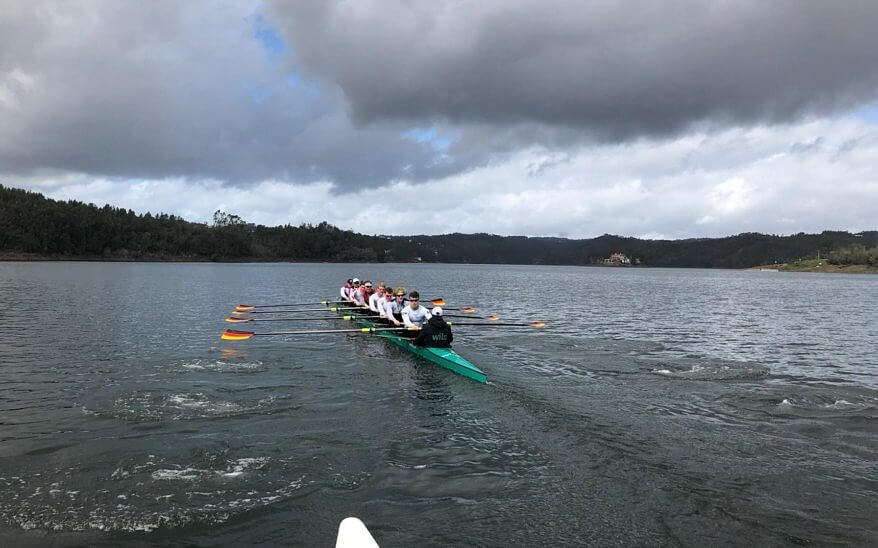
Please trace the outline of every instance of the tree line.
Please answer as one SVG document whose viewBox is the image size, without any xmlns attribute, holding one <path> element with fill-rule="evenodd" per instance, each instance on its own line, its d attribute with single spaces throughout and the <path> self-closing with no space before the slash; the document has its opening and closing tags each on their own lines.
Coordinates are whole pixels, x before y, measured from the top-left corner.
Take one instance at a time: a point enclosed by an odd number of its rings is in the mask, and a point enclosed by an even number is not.
<svg viewBox="0 0 878 548">
<path fill-rule="evenodd" d="M 863 265 L 868 265 L 874 267 L 878 267 L 878 246 L 870 248 L 862 244 L 855 244 L 848 246 L 830 251 L 827 256 L 827 262 L 831 264 L 842 265 L 850 265 L 854 264 Z"/>
<path fill-rule="evenodd" d="M 38 257 L 63 259 L 259 261 L 424 262 L 571 265 L 599 264 L 613 252 L 622 252 L 640 264 L 650 266 L 743 268 L 760 265 L 793 261 L 821 253 L 829 262 L 874 264 L 878 248 L 878 231 L 851 233 L 839 231 L 781 236 L 747 233 L 721 238 L 674 240 L 646 240 L 609 235 L 579 240 L 546 237 L 500 236 L 488 234 L 448 234 L 436 236 L 397 236 L 363 235 L 325 223 L 274 226 L 252 225 L 237 215 L 216 211 L 212 224 L 194 223 L 170 214 L 137 214 L 129 209 L 49 199 L 39 193 L 0 186 L 0 253 L 7 257 Z"/>
</svg>

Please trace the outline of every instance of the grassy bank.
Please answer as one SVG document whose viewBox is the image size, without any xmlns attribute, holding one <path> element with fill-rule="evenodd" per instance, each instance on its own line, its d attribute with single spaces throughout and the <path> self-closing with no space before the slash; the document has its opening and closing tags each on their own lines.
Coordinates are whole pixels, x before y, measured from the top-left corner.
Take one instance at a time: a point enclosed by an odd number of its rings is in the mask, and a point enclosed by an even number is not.
<svg viewBox="0 0 878 548">
<path fill-rule="evenodd" d="M 824 259 L 805 259 L 797 262 L 768 266 L 765 268 L 776 268 L 780 271 L 787 272 L 817 272 L 840 273 L 869 273 L 878 274 L 878 268 L 863 264 L 854 264 L 842 265 L 830 264 Z"/>
</svg>

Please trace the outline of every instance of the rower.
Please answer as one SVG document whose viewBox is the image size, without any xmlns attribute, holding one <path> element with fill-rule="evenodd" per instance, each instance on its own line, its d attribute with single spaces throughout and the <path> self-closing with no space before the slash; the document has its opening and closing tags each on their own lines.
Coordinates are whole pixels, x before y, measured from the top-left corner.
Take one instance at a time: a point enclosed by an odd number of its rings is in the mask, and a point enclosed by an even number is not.
<svg viewBox="0 0 878 548">
<path fill-rule="evenodd" d="M 425 323 L 412 343 L 419 346 L 438 347 L 446 348 L 450 347 L 453 337 L 450 325 L 446 322 L 442 316 L 443 312 L 441 307 L 434 307 L 430 312 L 431 316 L 429 320 Z"/>
<path fill-rule="evenodd" d="M 378 303 L 383 299 L 385 295 L 385 286 L 384 282 L 379 282 L 375 291 L 369 298 L 368 304 L 371 311 L 377 314 L 381 314 L 383 307 L 383 303 Z"/>
<path fill-rule="evenodd" d="M 360 282 L 357 278 L 353 278 L 353 286 L 349 293 L 349 299 L 351 303 L 357 306 L 365 306 L 365 300 L 361 291 L 360 290 Z"/>
<path fill-rule="evenodd" d="M 355 290 L 358 289 L 359 283 L 359 278 L 352 278 L 346 292 L 345 300 L 351 302 L 352 300 L 352 295 Z"/>
<path fill-rule="evenodd" d="M 352 278 L 346 281 L 340 288 L 340 295 L 342 300 L 349 300 L 349 291 L 352 286 L 353 280 Z"/>
<path fill-rule="evenodd" d="M 394 299 L 386 301 L 384 306 L 386 319 L 391 323 L 397 327 L 402 325 L 402 311 L 405 307 L 404 303 L 405 295 L 405 289 L 402 287 L 398 287 L 394 292 Z"/>
<path fill-rule="evenodd" d="M 408 298 L 409 304 L 403 308 L 401 313 L 403 321 L 406 327 L 413 327 L 420 328 L 431 318 L 431 314 L 425 307 L 421 307 L 419 301 L 419 291 L 411 291 Z"/>
<path fill-rule="evenodd" d="M 373 285 L 370 280 L 366 280 L 361 286 L 361 293 L 364 299 L 364 305 L 368 306 L 370 297 L 374 292 Z"/>
<path fill-rule="evenodd" d="M 387 318 L 387 314 L 385 308 L 386 304 L 394 300 L 393 289 L 391 286 L 387 285 L 384 289 L 384 294 L 376 303 L 380 317 L 386 320 Z"/>
</svg>

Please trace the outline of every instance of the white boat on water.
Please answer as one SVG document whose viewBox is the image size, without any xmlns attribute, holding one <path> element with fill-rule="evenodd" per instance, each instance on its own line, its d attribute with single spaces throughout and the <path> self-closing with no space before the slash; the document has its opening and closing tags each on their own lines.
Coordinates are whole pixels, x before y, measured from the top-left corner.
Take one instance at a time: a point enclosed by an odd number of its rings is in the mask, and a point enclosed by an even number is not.
<svg viewBox="0 0 878 548">
<path fill-rule="evenodd" d="M 363 522 L 355 517 L 347 517 L 340 523 L 338 533 L 336 544 L 336 548 L 379 548 L 379 546 L 371 535 Z"/>
</svg>

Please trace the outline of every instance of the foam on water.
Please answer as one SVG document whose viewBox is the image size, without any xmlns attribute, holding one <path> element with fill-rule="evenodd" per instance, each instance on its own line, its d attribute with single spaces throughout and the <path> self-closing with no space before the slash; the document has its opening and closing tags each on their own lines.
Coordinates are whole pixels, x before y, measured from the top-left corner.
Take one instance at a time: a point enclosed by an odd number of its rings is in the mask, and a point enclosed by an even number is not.
<svg viewBox="0 0 878 548">
<path fill-rule="evenodd" d="M 182 361 L 169 363 L 165 368 L 169 370 L 194 371 L 202 371 L 236 373 L 255 373 L 267 370 L 265 365 L 260 361 L 251 361 L 220 359 L 193 359 Z"/>
<path fill-rule="evenodd" d="M 777 405 L 781 407 L 803 411 L 860 411 L 875 410 L 878 406 L 878 401 L 876 398 L 860 397 L 855 394 L 851 394 L 841 397 L 831 394 L 815 394 L 806 396 L 790 396 L 783 399 Z"/>
<path fill-rule="evenodd" d="M 293 496 L 303 485 L 304 475 L 295 473 L 293 460 L 264 457 L 243 457 L 227 460 L 214 457 L 217 467 L 200 467 L 184 464 L 175 464 L 153 455 L 149 455 L 140 460 L 132 460 L 120 465 L 107 477 L 90 478 L 88 489 L 80 489 L 84 470 L 70 468 L 0 478 L 0 514 L 3 524 L 28 530 L 39 529 L 53 531 L 152 531 L 158 528 L 171 528 L 196 523 L 219 523 L 238 513 L 269 505 Z"/>
<path fill-rule="evenodd" d="M 235 399 L 204 391 L 180 392 L 169 393 L 161 390 L 155 391 L 139 391 L 117 396 L 107 403 L 99 401 L 91 402 L 81 406 L 83 413 L 99 416 L 107 416 L 137 422 L 149 422 L 171 420 L 175 421 L 222 417 L 231 417 L 259 413 L 270 413 L 285 409 L 291 409 L 297 406 L 286 396 L 271 395 L 254 399 L 255 394 L 249 392 Z"/>
<path fill-rule="evenodd" d="M 706 381 L 717 380 L 749 380 L 760 379 L 768 376 L 769 372 L 768 368 L 760 364 L 744 361 L 725 360 L 713 358 L 637 358 L 637 363 L 647 368 L 650 373 L 661 375 L 673 379 Z"/>
</svg>

